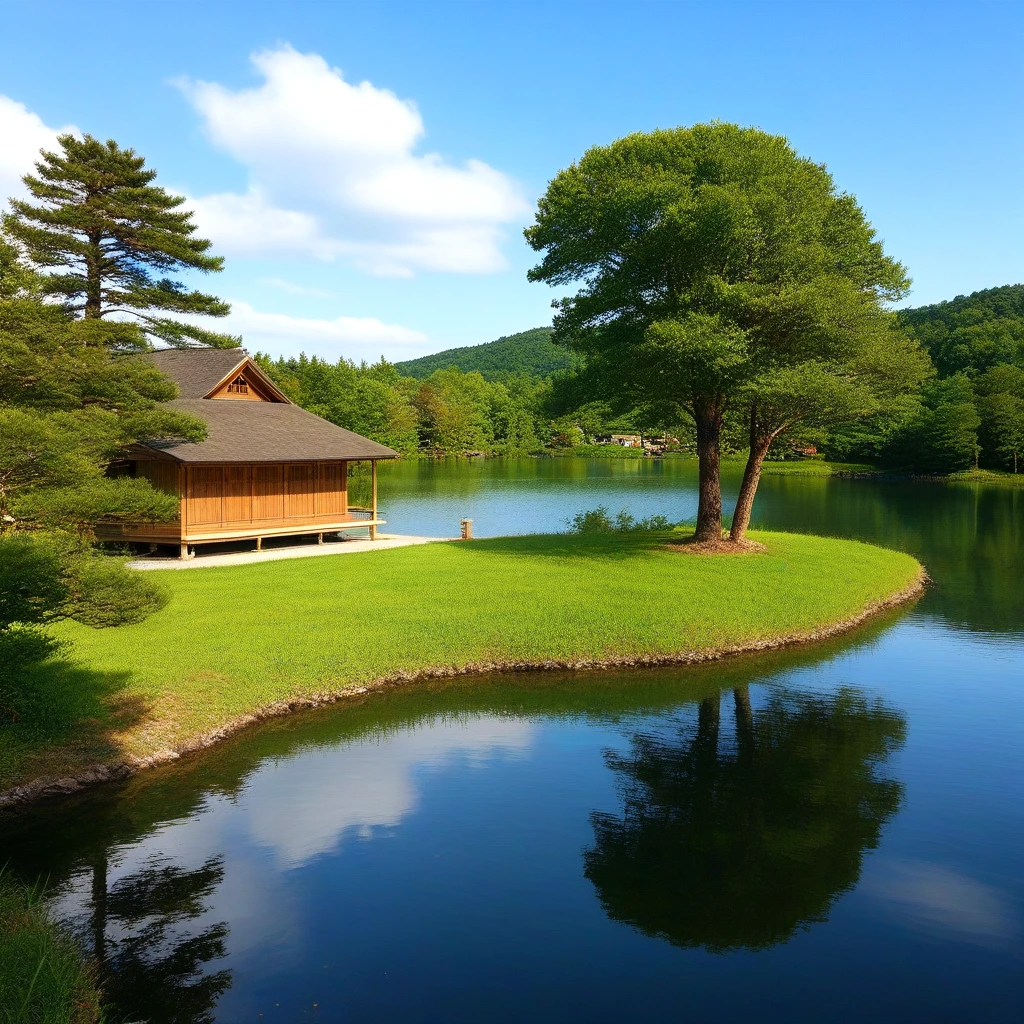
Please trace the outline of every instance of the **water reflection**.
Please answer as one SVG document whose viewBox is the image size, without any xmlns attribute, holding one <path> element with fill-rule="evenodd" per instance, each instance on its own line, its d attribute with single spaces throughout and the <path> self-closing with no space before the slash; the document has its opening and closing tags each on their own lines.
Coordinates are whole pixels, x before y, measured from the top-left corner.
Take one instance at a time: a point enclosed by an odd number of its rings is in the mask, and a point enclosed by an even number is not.
<svg viewBox="0 0 1024 1024">
<path fill-rule="evenodd" d="M 622 814 L 596 813 L 592 816 L 595 844 L 584 856 L 585 870 L 609 916 L 681 947 L 700 946 L 717 953 L 740 949 L 762 949 L 787 940 L 799 929 L 825 920 L 836 899 L 857 884 L 863 852 L 877 846 L 882 827 L 900 806 L 902 785 L 880 772 L 891 753 L 904 742 L 906 722 L 893 708 L 846 688 L 830 696 L 772 691 L 766 704 L 754 711 L 747 686 L 733 690 L 734 730 L 730 739 L 723 736 L 719 695 L 702 700 L 695 719 L 683 715 L 668 732 L 635 734 L 628 752 L 609 751 L 606 763 L 619 776 L 623 794 Z"/>
<path fill-rule="evenodd" d="M 155 855 L 136 870 L 119 878 L 108 888 L 108 863 L 103 856 L 92 865 L 92 891 L 90 905 L 90 930 L 106 1004 L 150 1024 L 211 1024 L 218 998 L 231 986 L 231 971 L 212 967 L 226 956 L 225 941 L 230 930 L 225 922 L 197 924 L 208 912 L 208 903 L 224 877 L 223 858 L 211 857 L 194 870 L 185 868 L 165 856 Z"/>
</svg>

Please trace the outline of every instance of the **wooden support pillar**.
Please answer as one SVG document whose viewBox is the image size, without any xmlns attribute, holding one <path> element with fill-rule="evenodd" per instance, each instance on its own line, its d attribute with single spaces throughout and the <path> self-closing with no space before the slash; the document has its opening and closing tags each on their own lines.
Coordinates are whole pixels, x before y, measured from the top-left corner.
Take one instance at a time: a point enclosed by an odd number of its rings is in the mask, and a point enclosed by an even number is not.
<svg viewBox="0 0 1024 1024">
<path fill-rule="evenodd" d="M 262 537 L 256 537 L 256 551 L 259 552 L 262 550 Z"/>
<path fill-rule="evenodd" d="M 184 542 L 180 544 L 180 553 L 179 555 L 180 559 L 188 559 L 194 556 L 189 552 L 189 548 L 188 544 Z"/>
<path fill-rule="evenodd" d="M 319 534 L 318 532 L 318 544 L 323 546 L 324 542 L 324 535 L 321 531 Z"/>
<path fill-rule="evenodd" d="M 371 460 L 371 486 L 372 490 L 371 507 L 371 524 L 369 528 L 369 536 L 370 540 L 376 540 L 377 500 L 377 473 L 376 460 Z"/>
</svg>

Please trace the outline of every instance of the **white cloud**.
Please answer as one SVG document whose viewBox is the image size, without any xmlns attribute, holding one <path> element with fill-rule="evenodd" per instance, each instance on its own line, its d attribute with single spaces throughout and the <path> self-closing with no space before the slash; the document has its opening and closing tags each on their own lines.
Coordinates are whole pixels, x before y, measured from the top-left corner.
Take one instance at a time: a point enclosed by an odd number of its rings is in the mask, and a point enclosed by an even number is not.
<svg viewBox="0 0 1024 1024">
<path fill-rule="evenodd" d="M 335 361 L 341 356 L 356 361 L 376 361 L 383 354 L 393 362 L 423 354 L 429 350 L 429 339 L 424 333 L 401 325 L 386 323 L 374 317 L 340 317 L 333 319 L 319 319 L 295 317 L 279 313 L 260 312 L 245 302 L 231 300 L 232 310 L 227 317 L 216 321 L 204 320 L 203 325 L 223 332 L 242 335 L 244 345 L 250 352 L 265 351 L 273 355 L 296 356 L 302 352 Z"/>
<path fill-rule="evenodd" d="M 41 149 L 55 150 L 57 135 L 68 132 L 79 134 L 78 129 L 73 126 L 49 128 L 37 114 L 30 111 L 22 104 L 0 94 L 0 175 L 0 206 L 5 206 L 9 197 L 23 198 L 27 193 L 21 179 L 23 175 L 33 170 L 35 162 L 39 159 Z"/>
<path fill-rule="evenodd" d="M 371 837 L 377 830 L 395 828 L 419 806 L 423 770 L 443 768 L 462 756 L 474 767 L 485 766 L 494 755 L 522 755 L 532 742 L 533 728 L 527 721 L 481 716 L 458 722 L 434 721 L 427 725 L 403 730 L 382 740 L 373 737 L 302 753 L 300 757 L 265 766 L 248 784 L 242 806 L 251 839 L 272 852 L 279 867 L 296 868 L 338 847 L 349 836 Z"/>
<path fill-rule="evenodd" d="M 259 87 L 234 91 L 216 83 L 183 81 L 178 83 L 202 118 L 211 142 L 248 167 L 251 185 L 245 194 L 223 193 L 194 199 L 197 221 L 219 250 L 229 254 L 305 256 L 323 260 L 343 258 L 376 274 L 406 276 L 420 269 L 465 273 L 488 273 L 506 266 L 500 247 L 508 227 L 529 211 L 519 186 L 506 175 L 475 158 L 456 166 L 435 153 L 418 155 L 413 151 L 426 132 L 416 105 L 368 82 L 350 84 L 318 54 L 301 54 L 287 46 L 253 55 L 252 61 L 265 80 Z"/>
<path fill-rule="evenodd" d="M 1017 942 L 1020 934 L 1020 926 L 1012 899 L 1007 893 L 947 868 L 926 862 L 909 860 L 884 863 L 877 873 L 865 880 L 862 892 L 885 903 L 902 922 L 924 932 L 977 944 L 997 946 Z"/>
</svg>

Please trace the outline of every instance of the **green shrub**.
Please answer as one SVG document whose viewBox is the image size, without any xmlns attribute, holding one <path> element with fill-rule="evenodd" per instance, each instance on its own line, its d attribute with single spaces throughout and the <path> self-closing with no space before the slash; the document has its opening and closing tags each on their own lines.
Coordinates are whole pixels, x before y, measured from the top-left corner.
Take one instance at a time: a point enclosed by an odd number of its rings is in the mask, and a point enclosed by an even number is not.
<svg viewBox="0 0 1024 1024">
<path fill-rule="evenodd" d="M 566 521 L 570 534 L 592 534 L 658 532 L 671 529 L 672 525 L 664 515 L 656 515 L 638 521 L 626 510 L 622 510 L 612 517 L 606 507 L 598 506 L 597 508 L 578 513 L 570 520 Z"/>
</svg>

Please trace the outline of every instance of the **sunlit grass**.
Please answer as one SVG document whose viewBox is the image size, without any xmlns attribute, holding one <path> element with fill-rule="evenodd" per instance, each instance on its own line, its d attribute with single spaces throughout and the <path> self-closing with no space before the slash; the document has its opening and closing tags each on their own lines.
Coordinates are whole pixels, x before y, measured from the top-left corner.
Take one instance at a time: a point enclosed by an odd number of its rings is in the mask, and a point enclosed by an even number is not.
<svg viewBox="0 0 1024 1024">
<path fill-rule="evenodd" d="M 480 663 L 576 661 L 700 652 L 817 629 L 850 617 L 867 605 L 909 585 L 920 569 L 911 556 L 852 541 L 782 534 L 754 533 L 769 548 L 766 554 L 707 557 L 670 550 L 671 534 L 553 535 L 435 544 L 356 554 L 160 573 L 171 597 L 166 607 L 143 623 L 101 631 L 70 624 L 59 629 L 77 661 L 79 676 L 73 684 L 43 675 L 34 713 L 8 728 L 6 765 L 0 756 L 0 782 L 125 754 L 142 756 L 179 744 L 272 702 L 342 690 L 386 676 L 440 667 L 456 669 Z M 81 702 L 91 686 L 96 696 L 87 720 Z M 64 714 L 64 701 L 79 701 L 76 712 Z M 59 727 L 48 729 L 49 716 L 62 716 Z"/>
</svg>

